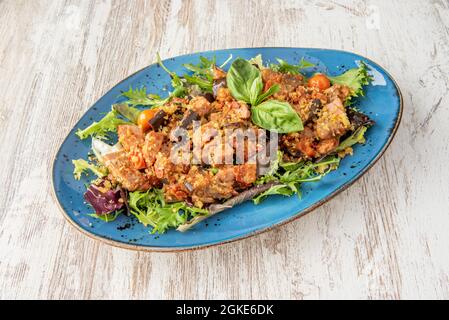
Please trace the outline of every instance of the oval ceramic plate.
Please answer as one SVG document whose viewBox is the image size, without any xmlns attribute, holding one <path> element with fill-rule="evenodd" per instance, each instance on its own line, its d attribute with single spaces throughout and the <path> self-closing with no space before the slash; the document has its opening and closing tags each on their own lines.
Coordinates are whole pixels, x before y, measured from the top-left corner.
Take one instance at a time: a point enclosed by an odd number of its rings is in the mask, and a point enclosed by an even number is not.
<svg viewBox="0 0 449 320">
<path fill-rule="evenodd" d="M 185 63 L 197 63 L 200 56 L 212 57 L 216 56 L 218 66 L 231 55 L 248 59 L 261 53 L 265 63 L 281 58 L 295 64 L 303 57 L 317 65 L 308 73 L 321 72 L 338 75 L 364 61 L 371 68 L 375 81 L 366 88 L 366 96 L 357 102 L 357 107 L 376 121 L 376 125 L 368 130 L 365 145 L 357 145 L 354 149 L 354 155 L 343 159 L 339 169 L 329 174 L 319 182 L 304 184 L 302 188 L 302 198 L 273 196 L 258 206 L 248 202 L 210 218 L 186 233 L 182 233 L 172 230 L 162 235 L 152 234 L 133 217 L 121 216 L 113 222 L 107 223 L 88 216 L 93 211 L 84 203 L 83 196 L 88 180 L 74 181 L 72 159 L 85 158 L 90 149 L 90 138 L 81 142 L 75 134 L 76 129 L 87 127 L 93 120 L 98 120 L 111 109 L 111 105 L 124 100 L 118 96 L 130 88 L 145 86 L 148 92 L 166 95 L 170 82 L 169 76 L 155 63 L 127 78 L 114 87 L 92 106 L 70 132 L 56 156 L 53 168 L 53 182 L 55 194 L 65 216 L 76 228 L 88 235 L 120 247 L 139 250 L 170 251 L 191 249 L 226 243 L 254 235 L 298 218 L 327 201 L 357 180 L 379 159 L 390 143 L 400 122 L 402 111 L 402 100 L 400 91 L 395 82 L 385 70 L 370 60 L 353 53 L 333 50 L 296 48 L 247 48 L 212 51 L 185 55 L 165 60 L 166 67 L 179 74 L 183 74 L 187 71 L 181 65 Z"/>
</svg>

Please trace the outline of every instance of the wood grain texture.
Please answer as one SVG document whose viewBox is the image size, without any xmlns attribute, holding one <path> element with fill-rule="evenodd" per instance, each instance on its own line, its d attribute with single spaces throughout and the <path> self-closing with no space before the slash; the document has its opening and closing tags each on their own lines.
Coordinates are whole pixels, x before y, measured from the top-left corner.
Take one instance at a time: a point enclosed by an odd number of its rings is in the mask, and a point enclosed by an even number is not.
<svg viewBox="0 0 449 320">
<path fill-rule="evenodd" d="M 449 2 L 445 0 L 423 1 L 419 0 L 251 1 L 138 1 L 2 0 L 0 7 L 0 186 L 0 298 L 78 299 L 109 298 L 210 298 L 266 298 L 307 299 L 326 298 L 386 299 L 428 298 L 449 299 L 449 147 Z M 361 180 L 327 204 L 303 218 L 264 234 L 232 244 L 200 251 L 168 254 L 131 252 L 107 246 L 84 236 L 65 222 L 51 195 L 50 171 L 54 155 L 67 133 L 85 111 L 112 86 L 128 75 L 151 63 L 158 50 L 164 58 L 196 51 L 249 46 L 282 46 L 323 47 L 353 51 L 371 58 L 385 67 L 398 81 L 405 98 L 405 111 L 399 132 L 386 154 Z"/>
</svg>

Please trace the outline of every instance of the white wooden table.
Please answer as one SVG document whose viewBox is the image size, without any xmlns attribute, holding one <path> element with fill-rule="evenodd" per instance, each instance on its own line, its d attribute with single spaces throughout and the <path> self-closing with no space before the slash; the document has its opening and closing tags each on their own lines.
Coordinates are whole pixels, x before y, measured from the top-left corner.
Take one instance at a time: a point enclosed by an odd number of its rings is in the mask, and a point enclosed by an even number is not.
<svg viewBox="0 0 449 320">
<path fill-rule="evenodd" d="M 449 298 L 449 4 L 448 0 L 314 1 L 87 1 L 50 1 L 2 0 L 0 7 L 0 298 L 285 298 L 289 299 L 336 298 Z M 353 51 L 371 58 L 385 67 L 398 81 L 405 98 L 405 111 L 399 132 L 385 156 L 361 180 L 327 204 L 303 218 L 264 234 L 228 245 L 191 252 L 166 254 L 125 251 L 97 242 L 79 233 L 65 221 L 51 195 L 51 167 L 54 155 L 67 133 L 85 111 L 112 86 L 128 75 L 152 62 L 158 50 L 163 57 L 204 50 L 251 46 L 280 46 L 325 47 Z"/>
</svg>

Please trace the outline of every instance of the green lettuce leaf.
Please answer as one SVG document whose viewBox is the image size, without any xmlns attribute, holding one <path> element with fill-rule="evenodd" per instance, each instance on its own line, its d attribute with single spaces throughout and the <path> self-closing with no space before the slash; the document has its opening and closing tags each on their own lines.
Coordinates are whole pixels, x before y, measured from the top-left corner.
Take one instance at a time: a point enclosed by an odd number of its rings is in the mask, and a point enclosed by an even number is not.
<svg viewBox="0 0 449 320">
<path fill-rule="evenodd" d="M 349 98 L 350 101 L 353 97 L 364 96 L 363 86 L 371 84 L 372 78 L 368 73 L 368 68 L 365 63 L 361 62 L 360 66 L 357 68 L 351 69 L 347 71 L 341 75 L 333 77 L 329 76 L 329 78 L 332 84 L 338 84 L 348 86 L 351 90 L 351 95 Z"/>
<path fill-rule="evenodd" d="M 123 213 L 123 210 L 118 210 L 113 213 L 104 215 L 97 215 L 96 213 L 90 214 L 87 215 L 89 216 L 98 219 L 99 219 L 105 222 L 112 222 L 116 220 L 119 215 Z"/>
<path fill-rule="evenodd" d="M 141 112 L 142 111 L 136 108 L 132 107 L 131 107 L 124 103 L 120 104 L 117 104 L 113 105 L 113 109 L 125 118 L 132 122 L 132 123 L 137 124 L 137 121 L 139 116 Z"/>
<path fill-rule="evenodd" d="M 272 187 L 268 190 L 257 196 L 257 197 L 253 198 L 253 203 L 257 205 L 259 204 L 269 196 L 272 195 L 276 195 L 291 196 L 295 193 L 294 189 L 295 187 L 297 191 L 296 185 L 293 189 L 292 187 L 285 184 L 280 184 L 282 185 L 276 185 Z"/>
<path fill-rule="evenodd" d="M 251 60 L 247 61 L 253 65 L 257 66 L 260 70 L 264 68 L 263 63 L 263 59 L 261 54 L 258 54 L 258 55 L 250 59 Z"/>
<path fill-rule="evenodd" d="M 166 101 L 167 103 L 171 98 L 176 97 L 184 97 L 188 92 L 188 91 L 183 80 L 174 72 L 170 71 L 163 63 L 159 54 L 157 54 L 157 62 L 162 69 L 168 73 L 172 79 L 171 82 L 173 89 L 173 90 L 166 99 L 165 98 L 163 105 Z"/>
<path fill-rule="evenodd" d="M 74 169 L 73 173 L 76 180 L 80 180 L 82 174 L 85 173 L 86 175 L 87 171 L 90 171 L 94 173 L 94 174 L 100 178 L 105 176 L 109 173 L 108 172 L 107 168 L 102 166 L 98 166 L 87 162 L 87 161 L 83 159 L 79 159 L 77 160 L 72 160 L 73 166 L 74 164 Z"/>
<path fill-rule="evenodd" d="M 363 126 L 357 129 L 352 135 L 347 138 L 342 142 L 340 144 L 336 149 L 335 152 L 340 152 L 358 143 L 363 144 L 365 144 L 365 139 L 364 135 L 367 130 L 367 127 Z"/>
<path fill-rule="evenodd" d="M 267 182 L 276 181 L 280 184 L 275 185 L 268 190 L 254 198 L 253 201 L 255 204 L 259 204 L 270 195 L 276 195 L 291 196 L 295 194 L 301 195 L 300 188 L 302 183 L 309 182 L 319 181 L 327 174 L 338 167 L 340 160 L 339 158 L 335 156 L 326 158 L 319 162 L 315 163 L 304 161 L 287 163 L 282 161 L 282 152 L 279 152 L 277 161 L 273 163 L 271 169 L 260 181 L 264 182 L 265 179 Z"/>
<path fill-rule="evenodd" d="M 183 77 L 186 81 L 188 83 L 192 85 L 196 85 L 203 91 L 212 93 L 213 85 L 214 69 L 216 65 L 216 58 L 209 59 L 200 55 L 200 60 L 199 64 L 195 65 L 191 64 L 184 64 L 183 66 L 188 70 L 193 72 L 193 75 L 184 75 Z"/>
<path fill-rule="evenodd" d="M 123 124 L 129 123 L 119 118 L 117 118 L 118 114 L 114 109 L 105 115 L 99 122 L 94 122 L 88 127 L 82 130 L 80 128 L 75 134 L 81 139 L 85 139 L 90 136 L 94 136 L 97 138 L 102 139 L 106 138 L 108 132 L 115 132 L 118 125 Z"/>
<path fill-rule="evenodd" d="M 133 89 L 131 86 L 128 91 L 122 93 L 121 95 L 129 99 L 125 103 L 133 107 L 140 106 L 159 106 L 164 104 L 168 102 L 169 98 L 162 98 L 158 95 L 152 94 L 147 94 L 145 87 Z"/>
<path fill-rule="evenodd" d="M 315 66 L 316 65 L 302 58 L 299 64 L 297 65 L 293 65 L 282 59 L 277 58 L 278 64 L 270 64 L 270 68 L 274 71 L 283 73 L 287 73 L 295 75 L 301 74 L 301 70 Z"/>
<path fill-rule="evenodd" d="M 153 226 L 152 233 L 164 233 L 170 228 L 177 228 L 178 226 L 187 222 L 187 220 L 200 214 L 207 214 L 208 210 L 188 206 L 185 202 L 165 203 L 162 189 L 153 189 L 146 192 L 130 192 L 129 195 L 128 204 L 130 208 L 130 212 L 143 224 L 146 226 Z"/>
</svg>

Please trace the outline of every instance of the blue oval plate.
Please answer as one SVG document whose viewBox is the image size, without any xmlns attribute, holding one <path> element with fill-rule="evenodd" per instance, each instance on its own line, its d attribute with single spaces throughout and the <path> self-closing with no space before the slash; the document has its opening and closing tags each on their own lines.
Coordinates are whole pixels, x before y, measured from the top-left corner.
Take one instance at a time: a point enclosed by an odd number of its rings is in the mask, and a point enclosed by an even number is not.
<svg viewBox="0 0 449 320">
<path fill-rule="evenodd" d="M 398 127 L 402 113 L 402 99 L 400 91 L 392 77 L 376 63 L 357 54 L 335 50 L 296 48 L 244 48 L 202 52 L 175 57 L 164 61 L 169 69 L 182 74 L 186 71 L 181 65 L 185 63 L 198 63 L 199 56 L 216 57 L 218 66 L 231 55 L 248 59 L 261 53 L 265 63 L 281 58 L 295 64 L 303 57 L 317 65 L 309 73 L 320 72 L 338 75 L 364 61 L 371 68 L 375 81 L 366 88 L 366 96 L 358 101 L 357 107 L 376 121 L 376 125 L 368 130 L 366 137 L 368 143 L 354 147 L 354 155 L 343 159 L 339 169 L 329 174 L 319 182 L 302 185 L 303 195 L 301 199 L 295 196 L 290 197 L 272 196 L 258 206 L 248 202 L 226 211 L 205 221 L 186 233 L 181 233 L 173 230 L 161 235 L 150 234 L 149 229 L 138 223 L 133 217 L 121 216 L 113 222 L 107 223 L 87 215 L 93 212 L 85 203 L 83 197 L 87 180 L 74 181 L 72 159 L 85 158 L 90 149 L 90 139 L 81 142 L 75 134 L 76 129 L 88 126 L 92 121 L 101 119 L 103 114 L 110 111 L 112 104 L 122 101 L 119 95 L 131 87 L 146 86 L 147 92 L 165 95 L 170 83 L 170 77 L 156 64 L 151 65 L 125 79 L 113 88 L 94 104 L 74 127 L 66 138 L 56 156 L 53 167 L 53 183 L 55 194 L 65 216 L 72 225 L 89 236 L 123 248 L 152 251 L 171 251 L 193 249 L 230 242 L 257 234 L 293 220 L 306 214 L 348 187 L 364 174 L 382 155 L 390 143 Z"/>
</svg>

